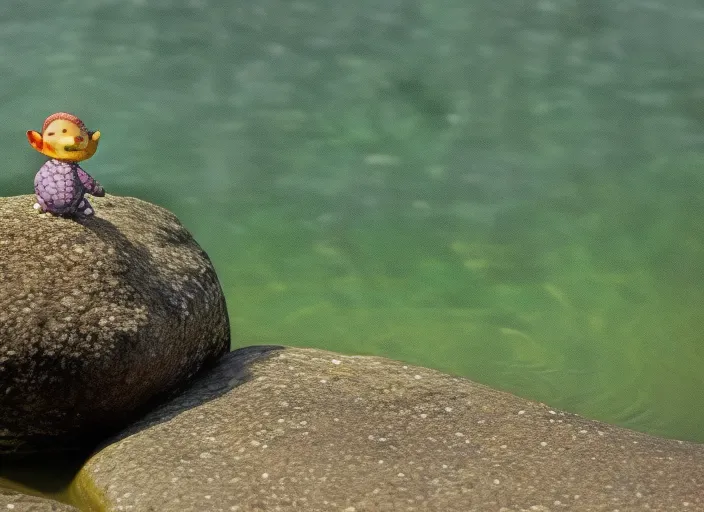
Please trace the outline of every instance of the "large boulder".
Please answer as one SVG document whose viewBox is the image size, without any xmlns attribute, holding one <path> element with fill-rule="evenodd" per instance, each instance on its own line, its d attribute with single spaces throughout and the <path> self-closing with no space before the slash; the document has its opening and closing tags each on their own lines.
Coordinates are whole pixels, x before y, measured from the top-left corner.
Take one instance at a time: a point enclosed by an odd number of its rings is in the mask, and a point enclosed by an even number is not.
<svg viewBox="0 0 704 512">
<path fill-rule="evenodd" d="M 229 349 L 230 334 L 224 296 L 209 258 L 174 215 L 162 208 L 137 199 L 111 196 L 92 199 L 97 215 L 81 222 L 39 213 L 33 209 L 34 196 L 0 198 L 0 412 L 0 453 L 34 451 L 79 445 L 106 429 L 121 425 L 147 405 L 165 395 Z"/>
<path fill-rule="evenodd" d="M 704 445 L 663 439 L 590 420 L 438 372 L 378 358 L 345 356 L 317 350 L 253 347 L 232 352 L 185 393 L 149 414 L 95 454 L 80 471 L 74 492 L 97 510 L 214 511 L 304 510 L 309 511 L 528 511 L 704 511 Z"/>
</svg>

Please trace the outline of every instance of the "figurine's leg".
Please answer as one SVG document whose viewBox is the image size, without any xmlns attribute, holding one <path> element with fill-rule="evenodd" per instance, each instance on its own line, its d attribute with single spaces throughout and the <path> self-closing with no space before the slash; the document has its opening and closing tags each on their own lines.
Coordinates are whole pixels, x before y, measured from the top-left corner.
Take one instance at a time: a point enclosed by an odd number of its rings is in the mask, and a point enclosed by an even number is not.
<svg viewBox="0 0 704 512">
<path fill-rule="evenodd" d="M 94 211 L 91 205 L 88 200 L 84 197 L 80 201 L 76 209 L 77 215 L 83 217 L 89 217 L 94 215 Z"/>
</svg>

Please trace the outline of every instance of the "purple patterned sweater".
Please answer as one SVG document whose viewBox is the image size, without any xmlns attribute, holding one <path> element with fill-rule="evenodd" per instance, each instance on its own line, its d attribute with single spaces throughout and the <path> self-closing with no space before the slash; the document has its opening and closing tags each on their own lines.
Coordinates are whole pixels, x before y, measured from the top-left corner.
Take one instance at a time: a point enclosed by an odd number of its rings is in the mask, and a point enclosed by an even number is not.
<svg viewBox="0 0 704 512">
<path fill-rule="evenodd" d="M 65 162 L 53 159 L 45 163 L 36 174 L 34 184 L 38 204 L 41 211 L 63 216 L 91 216 L 94 212 L 88 200 L 83 197 L 85 193 L 100 197 L 104 196 L 105 192 L 101 185 L 87 173 L 76 162 Z"/>
</svg>

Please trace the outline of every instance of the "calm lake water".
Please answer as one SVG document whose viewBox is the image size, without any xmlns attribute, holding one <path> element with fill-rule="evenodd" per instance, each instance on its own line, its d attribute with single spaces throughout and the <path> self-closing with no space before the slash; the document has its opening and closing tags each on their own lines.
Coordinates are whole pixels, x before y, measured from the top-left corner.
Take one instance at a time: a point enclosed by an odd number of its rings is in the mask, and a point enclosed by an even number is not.
<svg viewBox="0 0 704 512">
<path fill-rule="evenodd" d="M 1 195 L 31 194 L 33 177 L 44 159 L 25 140 L 26 129 L 40 129 L 45 116 L 60 109 L 75 113 L 103 135 L 97 155 L 83 165 L 113 194 L 134 196 L 163 205 L 177 214 L 213 259 L 226 293 L 233 326 L 233 346 L 275 343 L 385 356 L 443 370 L 591 417 L 661 435 L 704 442 L 704 66 L 704 6 L 693 0 L 537 1 L 291 0 L 119 0 L 30 2 L 5 0 L 0 5 L 0 147 L 2 155 Z"/>
</svg>

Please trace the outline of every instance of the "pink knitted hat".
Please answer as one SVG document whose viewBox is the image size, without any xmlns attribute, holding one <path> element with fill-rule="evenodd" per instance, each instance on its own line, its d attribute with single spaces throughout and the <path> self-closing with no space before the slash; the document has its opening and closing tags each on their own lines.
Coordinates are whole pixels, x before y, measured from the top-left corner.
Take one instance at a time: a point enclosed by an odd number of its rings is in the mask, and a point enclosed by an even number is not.
<svg viewBox="0 0 704 512">
<path fill-rule="evenodd" d="M 49 124 L 56 120 L 60 119 L 65 120 L 71 122 L 75 124 L 82 130 L 87 132 L 88 131 L 84 123 L 76 116 L 72 114 L 64 112 L 57 112 L 47 117 L 43 124 L 42 129 L 43 134 Z"/>
</svg>

